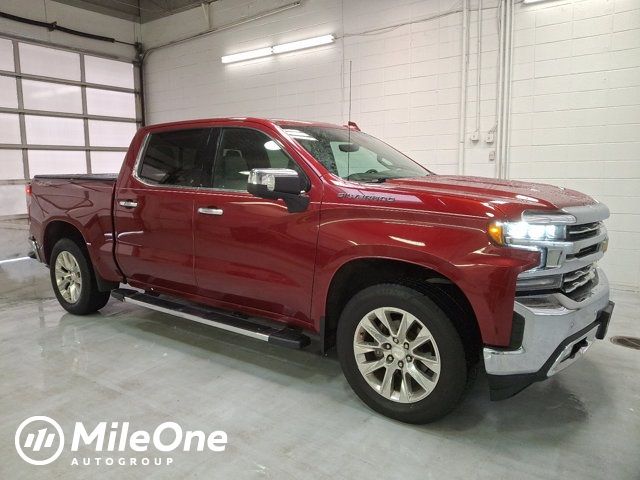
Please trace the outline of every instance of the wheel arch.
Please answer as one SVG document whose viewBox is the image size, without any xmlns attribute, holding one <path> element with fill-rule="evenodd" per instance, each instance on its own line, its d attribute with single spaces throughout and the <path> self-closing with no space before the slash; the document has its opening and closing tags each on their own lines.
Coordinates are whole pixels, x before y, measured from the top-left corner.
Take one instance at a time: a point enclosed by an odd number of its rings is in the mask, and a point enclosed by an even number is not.
<svg viewBox="0 0 640 480">
<path fill-rule="evenodd" d="M 68 221 L 60 220 L 53 220 L 48 222 L 44 230 L 43 239 L 43 252 L 45 263 L 49 265 L 51 258 L 51 254 L 54 246 L 61 238 L 69 238 L 75 242 L 87 253 L 88 253 L 86 241 L 79 228 Z"/>
<path fill-rule="evenodd" d="M 45 264 L 50 266 L 51 254 L 54 246 L 61 238 L 68 238 L 76 243 L 88 258 L 90 266 L 96 281 L 99 291 L 106 292 L 118 287 L 119 283 L 106 280 L 101 276 L 95 267 L 88 245 L 80 229 L 71 222 L 63 220 L 53 220 L 48 222 L 44 229 L 42 250 Z"/>
<path fill-rule="evenodd" d="M 450 318 L 463 342 L 470 366 L 479 361 L 482 343 L 479 325 L 471 303 L 461 288 L 447 276 L 434 269 L 408 261 L 375 257 L 351 259 L 339 267 L 331 279 L 328 289 L 323 317 L 320 330 L 322 350 L 326 351 L 335 345 L 335 335 L 340 315 L 349 300 L 358 292 L 370 286 L 383 283 L 393 283 L 403 285 L 421 292 L 435 302 Z"/>
</svg>

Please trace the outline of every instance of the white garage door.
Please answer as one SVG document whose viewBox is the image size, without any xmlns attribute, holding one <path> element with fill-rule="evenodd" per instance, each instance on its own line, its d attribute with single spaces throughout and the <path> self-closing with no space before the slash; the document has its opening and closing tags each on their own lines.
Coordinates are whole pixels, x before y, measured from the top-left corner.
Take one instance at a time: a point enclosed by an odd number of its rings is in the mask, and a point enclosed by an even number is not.
<svg viewBox="0 0 640 480">
<path fill-rule="evenodd" d="M 26 204 L 23 186 L 35 175 L 46 174 L 97 173 L 118 172 L 128 146 L 139 124 L 139 101 L 136 83 L 135 67 L 132 63 L 54 47 L 0 37 L 0 217 L 26 214 Z"/>
</svg>

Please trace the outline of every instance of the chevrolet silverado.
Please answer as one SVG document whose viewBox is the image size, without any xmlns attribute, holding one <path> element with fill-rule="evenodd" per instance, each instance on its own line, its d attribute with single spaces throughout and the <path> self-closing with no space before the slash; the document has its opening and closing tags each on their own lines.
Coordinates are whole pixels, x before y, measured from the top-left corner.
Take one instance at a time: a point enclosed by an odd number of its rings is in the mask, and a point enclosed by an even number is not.
<svg viewBox="0 0 640 480">
<path fill-rule="evenodd" d="M 27 187 L 30 222 L 30 240 L 35 256 L 49 266 L 52 285 L 61 307 L 76 315 L 90 314 L 104 307 L 110 297 L 275 344 L 302 349 L 314 339 L 323 353 L 335 346 L 344 375 L 356 394 L 372 409 L 403 422 L 426 423 L 446 415 L 459 403 L 477 365 L 483 365 L 488 375 L 491 399 L 504 399 L 572 364 L 594 341 L 605 337 L 612 310 L 607 279 L 597 263 L 607 249 L 606 206 L 579 192 L 548 185 L 474 177 L 437 175 L 378 139 L 361 132 L 357 126 L 248 118 L 230 118 L 189 121 L 142 127 L 134 137 L 118 175 L 37 175 Z"/>
</svg>

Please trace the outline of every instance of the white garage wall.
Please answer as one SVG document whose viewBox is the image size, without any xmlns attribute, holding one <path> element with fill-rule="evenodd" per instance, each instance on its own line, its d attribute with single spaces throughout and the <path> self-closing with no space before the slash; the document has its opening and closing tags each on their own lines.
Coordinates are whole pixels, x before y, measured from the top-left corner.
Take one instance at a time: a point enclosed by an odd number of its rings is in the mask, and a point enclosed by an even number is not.
<svg viewBox="0 0 640 480">
<path fill-rule="evenodd" d="M 456 173 L 460 91 L 461 13 L 421 22 L 426 17 L 460 8 L 458 1 L 306 0 L 301 7 L 204 38 L 154 52 L 147 60 L 147 113 L 149 122 L 231 115 L 247 115 L 341 122 L 347 121 L 348 69 L 352 60 L 352 117 L 363 129 L 383 138 L 440 173 Z M 636 0 L 568 0 L 515 6 L 515 20 L 510 162 L 509 177 L 546 182 L 582 190 L 611 206 L 611 248 L 604 262 L 614 285 L 640 289 L 640 3 Z M 495 123 L 496 76 L 498 41 L 496 0 L 484 0 L 482 30 L 480 129 L 482 139 Z M 464 170 L 466 174 L 495 176 L 495 166 L 489 157 L 494 145 L 470 142 L 469 136 L 475 129 L 477 47 L 476 12 L 472 12 Z M 201 9 L 196 9 L 143 25 L 142 35 L 147 48 L 198 32 L 209 27 Z M 334 45 L 230 65 L 221 65 L 219 56 L 328 33 L 341 37 Z M 212 26 L 219 26 L 287 3 L 286 1 L 220 1 L 210 7 Z M 378 34 L 349 35 L 403 22 L 408 24 Z"/>
<path fill-rule="evenodd" d="M 614 283 L 638 289 L 640 285 L 640 0 L 585 0 L 570 2 L 555 2 L 516 7 L 514 66 L 515 80 L 513 84 L 510 177 L 555 184 L 586 192 L 609 206 L 613 215 L 607 223 L 610 234 L 610 250 L 602 262 Z"/>
<path fill-rule="evenodd" d="M 352 116 L 363 129 L 387 140 L 440 173 L 455 173 L 457 162 L 458 105 L 460 92 L 461 14 L 402 26 L 381 34 L 355 36 L 351 34 L 400 23 L 414 22 L 444 12 L 461 8 L 457 0 L 427 1 L 377 1 L 363 0 L 339 1 L 307 0 L 298 8 L 205 38 L 152 53 L 146 63 L 147 114 L 150 122 L 188 118 L 233 115 L 249 115 L 327 121 L 341 123 L 347 119 L 349 61 L 352 61 Z M 485 0 L 483 18 L 482 128 L 486 131 L 494 125 L 497 44 L 496 0 Z M 142 35 L 147 48 L 206 29 L 206 21 L 200 8 L 143 25 Z M 230 65 L 219 63 L 222 55 L 315 36 L 329 33 L 344 37 L 333 45 Z M 253 1 L 233 2 L 222 0 L 211 7 L 214 25 L 221 25 L 288 3 L 283 1 Z M 493 175 L 496 166 L 489 159 L 490 146 L 470 144 L 466 173 Z M 469 85 L 476 85 L 476 12 L 472 12 Z M 475 130 L 475 91 L 469 90 L 469 129 Z"/>
<path fill-rule="evenodd" d="M 462 14 L 456 13 L 442 18 L 411 24 L 380 35 L 367 35 L 347 37 L 343 40 L 345 59 L 353 61 L 353 118 L 366 130 L 383 138 L 439 173 L 457 173 L 457 160 L 459 123 L 461 34 Z M 361 32 L 386 25 L 420 19 L 460 8 L 458 1 L 427 2 L 409 2 L 401 9 L 388 2 L 379 2 L 373 9 L 370 2 L 345 2 L 345 32 Z M 495 1 L 486 0 L 482 15 L 481 130 L 488 131 L 495 123 L 496 64 L 498 43 Z M 477 12 L 473 11 L 470 16 L 471 23 L 467 115 L 467 130 L 469 134 L 475 130 L 477 43 Z M 489 152 L 493 147 L 482 142 L 475 144 L 467 140 L 465 174 L 494 176 L 495 166 L 489 159 Z M 374 8 L 384 6 L 385 10 Z"/>
<path fill-rule="evenodd" d="M 270 45 L 274 42 L 313 36 L 337 31 L 340 26 L 340 2 L 311 1 L 301 7 L 196 41 L 190 42 L 150 54 L 146 63 L 147 113 L 151 122 L 199 116 L 248 114 L 298 117 L 308 115 L 339 121 L 341 117 L 341 53 L 339 44 L 315 49 L 312 56 L 307 52 L 282 55 L 263 61 L 254 61 L 224 66 L 220 62 L 221 55 Z M 142 32 L 146 47 L 151 47 L 159 42 L 172 40 L 207 27 L 201 9 L 196 9 L 142 25 Z M 216 26 L 284 4 L 288 2 L 267 0 L 260 2 L 219 2 L 210 9 Z M 324 103 L 331 104 L 330 108 L 318 109 L 309 108 Z M 325 101 L 320 93 L 335 92 Z"/>
</svg>

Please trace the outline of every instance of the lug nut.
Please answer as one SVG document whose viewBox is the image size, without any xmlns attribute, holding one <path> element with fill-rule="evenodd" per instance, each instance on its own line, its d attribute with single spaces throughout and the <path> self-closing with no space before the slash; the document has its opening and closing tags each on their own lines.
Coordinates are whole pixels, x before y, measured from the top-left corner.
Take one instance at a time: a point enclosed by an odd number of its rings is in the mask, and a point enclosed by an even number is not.
<svg viewBox="0 0 640 480">
<path fill-rule="evenodd" d="M 387 343 L 386 343 L 383 345 L 384 349 L 389 350 L 391 349 L 391 345 Z"/>
<path fill-rule="evenodd" d="M 389 363 L 393 361 L 394 357 L 392 355 L 388 355 L 387 358 L 387 362 L 389 362 Z"/>
<path fill-rule="evenodd" d="M 412 362 L 412 357 L 409 355 L 406 356 L 406 361 L 408 362 Z"/>
<path fill-rule="evenodd" d="M 399 343 L 399 340 L 397 338 L 393 338 L 393 342 L 397 344 Z"/>
<path fill-rule="evenodd" d="M 407 342 L 405 342 L 403 346 L 404 348 L 405 349 L 409 349 L 409 343 Z"/>
<path fill-rule="evenodd" d="M 402 361 L 399 361 L 398 363 L 398 367 L 403 368 L 404 364 Z"/>
</svg>

